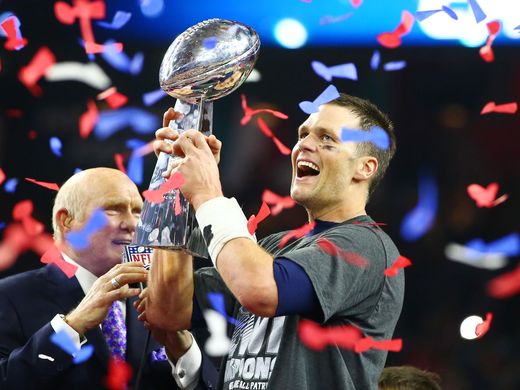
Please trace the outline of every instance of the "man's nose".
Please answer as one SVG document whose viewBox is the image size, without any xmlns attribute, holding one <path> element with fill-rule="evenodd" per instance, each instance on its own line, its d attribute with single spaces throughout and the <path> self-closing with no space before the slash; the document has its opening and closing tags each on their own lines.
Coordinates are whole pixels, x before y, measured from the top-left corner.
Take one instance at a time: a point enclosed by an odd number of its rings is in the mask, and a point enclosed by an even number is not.
<svg viewBox="0 0 520 390">
<path fill-rule="evenodd" d="M 317 143 L 313 136 L 311 135 L 307 135 L 307 136 L 299 140 L 298 145 L 299 150 L 302 151 L 315 151 L 317 147 Z"/>
<path fill-rule="evenodd" d="M 138 219 L 130 210 L 129 212 L 125 212 L 122 216 L 120 223 L 120 227 L 124 230 L 128 230 L 129 232 L 134 233 L 137 225 Z"/>
</svg>

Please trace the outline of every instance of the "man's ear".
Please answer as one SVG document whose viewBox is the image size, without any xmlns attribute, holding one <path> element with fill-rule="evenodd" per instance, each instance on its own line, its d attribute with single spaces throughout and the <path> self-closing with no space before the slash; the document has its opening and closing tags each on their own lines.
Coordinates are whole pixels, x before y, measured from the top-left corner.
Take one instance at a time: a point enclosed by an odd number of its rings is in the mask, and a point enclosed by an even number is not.
<svg viewBox="0 0 520 390">
<path fill-rule="evenodd" d="M 376 172 L 378 168 L 378 161 L 375 157 L 371 156 L 364 156 L 359 158 L 357 163 L 356 170 L 354 175 L 354 179 L 358 181 L 364 181 L 369 180 L 373 177 Z"/>
<path fill-rule="evenodd" d="M 62 233 L 63 235 L 71 230 L 73 218 L 72 216 L 67 209 L 61 209 L 57 210 L 56 216 L 56 220 L 58 228 Z"/>
</svg>

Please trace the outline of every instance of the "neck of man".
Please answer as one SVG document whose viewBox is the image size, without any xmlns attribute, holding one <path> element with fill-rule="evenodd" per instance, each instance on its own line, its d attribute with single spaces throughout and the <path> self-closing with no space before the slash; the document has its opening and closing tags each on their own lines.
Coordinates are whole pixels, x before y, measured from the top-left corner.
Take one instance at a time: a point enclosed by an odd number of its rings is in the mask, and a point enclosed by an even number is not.
<svg viewBox="0 0 520 390">
<path fill-rule="evenodd" d="M 365 206 L 365 201 L 357 201 L 359 202 L 340 203 L 328 206 L 326 206 L 316 210 L 307 209 L 308 217 L 310 223 L 318 219 L 322 221 L 337 222 L 343 222 L 361 215 L 366 215 Z"/>
</svg>

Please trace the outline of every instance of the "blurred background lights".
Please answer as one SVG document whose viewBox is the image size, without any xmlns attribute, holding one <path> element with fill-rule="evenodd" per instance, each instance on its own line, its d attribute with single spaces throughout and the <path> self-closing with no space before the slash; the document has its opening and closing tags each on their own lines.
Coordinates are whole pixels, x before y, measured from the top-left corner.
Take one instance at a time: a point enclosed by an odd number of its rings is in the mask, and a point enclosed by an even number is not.
<svg viewBox="0 0 520 390">
<path fill-rule="evenodd" d="M 463 320 L 460 326 L 460 331 L 461 337 L 465 339 L 470 340 L 477 338 L 476 329 L 477 325 L 481 324 L 485 321 L 480 317 L 475 315 L 467 317 Z"/>
<path fill-rule="evenodd" d="M 287 18 L 279 21 L 275 26 L 274 30 L 274 34 L 275 38 L 279 44 L 283 47 L 291 49 L 296 49 L 302 47 L 306 43 L 308 34 L 303 24 L 296 20 L 291 18 Z"/>
</svg>

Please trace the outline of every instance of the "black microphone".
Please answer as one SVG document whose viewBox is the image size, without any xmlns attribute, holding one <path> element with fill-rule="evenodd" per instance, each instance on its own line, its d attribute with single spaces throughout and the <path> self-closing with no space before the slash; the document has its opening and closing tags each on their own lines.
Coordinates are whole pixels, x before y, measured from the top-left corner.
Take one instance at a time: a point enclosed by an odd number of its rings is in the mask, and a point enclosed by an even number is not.
<svg viewBox="0 0 520 390">
<path fill-rule="evenodd" d="M 122 255 L 122 262 L 124 263 L 141 261 L 144 265 L 144 269 L 149 270 L 152 258 L 153 248 L 136 245 L 125 245 Z M 144 283 L 137 284 L 129 284 L 129 287 L 134 288 L 139 288 L 144 289 L 147 285 Z"/>
</svg>

